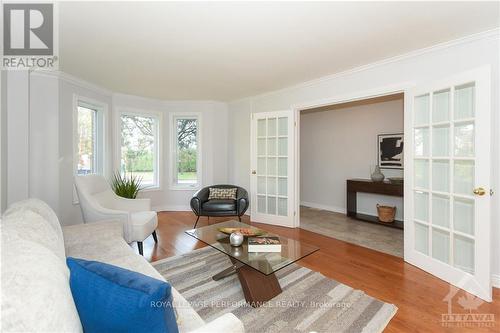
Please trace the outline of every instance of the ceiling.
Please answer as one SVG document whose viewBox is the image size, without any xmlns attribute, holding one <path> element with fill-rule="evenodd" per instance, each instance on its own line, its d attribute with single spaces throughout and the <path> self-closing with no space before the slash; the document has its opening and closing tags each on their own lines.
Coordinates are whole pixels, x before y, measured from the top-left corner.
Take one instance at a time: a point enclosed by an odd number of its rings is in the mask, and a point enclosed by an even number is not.
<svg viewBox="0 0 500 333">
<path fill-rule="evenodd" d="M 83 79 L 117 92 L 161 99 L 202 99 L 228 101 L 285 87 L 464 36 L 494 28 L 499 26 L 499 2 L 245 2 L 59 2 L 60 69 Z"/>
</svg>

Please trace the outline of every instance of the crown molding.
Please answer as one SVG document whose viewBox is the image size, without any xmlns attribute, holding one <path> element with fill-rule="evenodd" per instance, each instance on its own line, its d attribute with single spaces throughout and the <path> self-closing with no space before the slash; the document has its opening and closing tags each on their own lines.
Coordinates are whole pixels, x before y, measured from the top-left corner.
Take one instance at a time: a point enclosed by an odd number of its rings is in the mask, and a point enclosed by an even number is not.
<svg viewBox="0 0 500 333">
<path fill-rule="evenodd" d="M 201 99 L 199 100 L 186 100 L 188 99 L 182 100 L 183 99 L 177 100 L 166 100 L 155 98 L 136 95 L 117 92 L 112 92 L 114 98 L 134 99 L 139 101 L 150 102 L 161 104 L 164 106 L 168 106 L 172 105 L 181 104 L 191 103 L 195 105 L 200 104 L 225 104 L 225 102 L 214 100 Z"/>
<path fill-rule="evenodd" d="M 195 104 L 225 104 L 225 102 L 214 100 L 165 100 L 152 98 L 136 95 L 120 93 L 105 88 L 62 71 L 34 70 L 29 70 L 30 74 L 35 76 L 56 78 L 85 89 L 111 97 L 118 98 L 126 98 L 139 100 L 147 102 L 152 102 L 160 104 L 164 104 L 164 106 L 168 106 L 172 104 L 192 103 Z"/>
<path fill-rule="evenodd" d="M 110 90 L 98 85 L 82 79 L 70 74 L 60 71 L 35 70 L 30 71 L 31 75 L 47 77 L 57 78 L 66 82 L 77 86 L 83 88 L 93 91 L 93 92 L 102 94 L 111 97 L 114 93 Z"/>
<path fill-rule="evenodd" d="M 350 75 L 400 61 L 409 59 L 434 52 L 456 46 L 462 45 L 480 40 L 489 39 L 496 40 L 500 39 L 500 28 L 492 29 L 448 41 L 412 51 L 396 56 L 384 59 L 336 73 L 307 81 L 279 89 L 231 101 L 228 102 L 231 103 L 244 102 L 242 101 L 267 97 L 272 95 L 281 94 L 294 90 L 320 84 L 327 81 Z"/>
</svg>

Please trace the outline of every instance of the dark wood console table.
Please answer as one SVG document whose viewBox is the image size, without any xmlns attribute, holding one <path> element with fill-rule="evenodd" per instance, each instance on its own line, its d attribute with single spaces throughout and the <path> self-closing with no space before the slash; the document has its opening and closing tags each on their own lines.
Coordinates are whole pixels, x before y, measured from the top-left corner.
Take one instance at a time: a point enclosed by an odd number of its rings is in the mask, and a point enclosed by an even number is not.
<svg viewBox="0 0 500 333">
<path fill-rule="evenodd" d="M 378 194 L 393 196 L 403 197 L 404 193 L 404 189 L 403 184 L 395 184 L 387 182 L 373 182 L 372 180 L 364 179 L 348 179 L 346 184 L 347 194 L 347 214 L 348 216 L 361 221 L 373 223 L 399 229 L 403 229 L 403 221 L 396 220 L 391 223 L 380 222 L 377 216 L 374 216 L 365 214 L 357 213 L 357 193 L 360 192 Z"/>
</svg>

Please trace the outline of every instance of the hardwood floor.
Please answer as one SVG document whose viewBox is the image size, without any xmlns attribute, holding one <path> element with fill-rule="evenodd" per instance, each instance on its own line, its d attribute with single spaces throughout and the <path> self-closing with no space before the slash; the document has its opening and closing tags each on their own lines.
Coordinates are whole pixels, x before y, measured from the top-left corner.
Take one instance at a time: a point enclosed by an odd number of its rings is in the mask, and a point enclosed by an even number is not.
<svg viewBox="0 0 500 333">
<path fill-rule="evenodd" d="M 317 246 L 321 249 L 297 263 L 354 288 L 362 290 L 374 297 L 396 305 L 400 309 L 388 325 L 385 332 L 500 332 L 500 289 L 494 288 L 494 300 L 491 304 L 485 302 L 476 309 L 465 309 L 457 302 L 467 294 L 460 290 L 452 300 L 452 313 L 469 314 L 494 314 L 493 327 L 443 327 L 440 315 L 448 313 L 448 304 L 443 300 L 450 291 L 450 285 L 415 267 L 406 263 L 400 258 L 300 229 L 294 229 L 251 223 L 251 224 L 286 237 L 298 239 Z M 192 228 L 195 218 L 191 212 L 159 212 L 158 242 L 156 245 L 151 237 L 144 241 L 144 255 L 148 260 L 153 261 L 188 252 L 206 246 L 183 232 Z M 229 218 L 210 218 L 210 224 L 226 220 Z M 207 226 L 207 218 L 201 218 L 198 227 Z M 244 217 L 243 222 L 250 223 L 248 217 Z"/>
</svg>

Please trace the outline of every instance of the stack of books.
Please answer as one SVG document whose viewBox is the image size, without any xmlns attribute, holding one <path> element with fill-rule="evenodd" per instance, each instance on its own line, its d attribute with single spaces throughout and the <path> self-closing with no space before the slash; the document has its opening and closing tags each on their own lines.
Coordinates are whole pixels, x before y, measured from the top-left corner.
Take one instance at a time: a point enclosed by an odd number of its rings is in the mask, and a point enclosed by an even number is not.
<svg viewBox="0 0 500 333">
<path fill-rule="evenodd" d="M 269 236 L 264 237 L 252 237 L 248 238 L 248 252 L 281 252 L 281 243 L 279 237 Z"/>
</svg>

